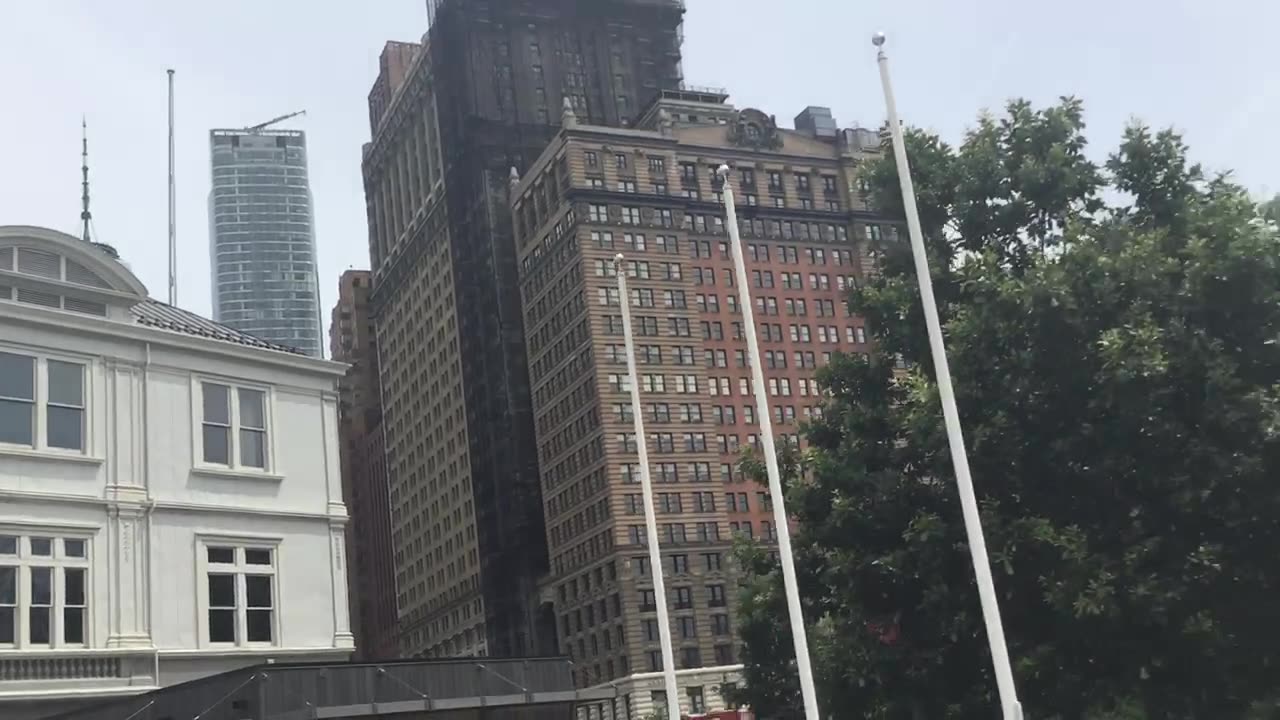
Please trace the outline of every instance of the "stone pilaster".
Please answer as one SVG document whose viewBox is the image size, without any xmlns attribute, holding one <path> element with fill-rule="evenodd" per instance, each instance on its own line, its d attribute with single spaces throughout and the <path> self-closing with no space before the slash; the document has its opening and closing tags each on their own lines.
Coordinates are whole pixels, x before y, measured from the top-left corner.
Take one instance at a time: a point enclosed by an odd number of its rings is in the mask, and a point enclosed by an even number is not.
<svg viewBox="0 0 1280 720">
<path fill-rule="evenodd" d="M 331 564 L 335 634 L 334 632 L 333 644 L 335 648 L 354 648 L 354 637 L 351 630 L 347 578 L 347 559 L 345 555 L 345 518 L 341 520 L 333 519 L 330 523 Z"/>
<path fill-rule="evenodd" d="M 113 503 L 109 508 L 108 541 L 109 592 L 108 647 L 117 648 L 152 647 L 152 640 L 148 623 L 148 606 L 150 601 L 147 582 L 149 567 L 148 519 L 141 503 Z"/>
<path fill-rule="evenodd" d="M 109 593 L 107 646 L 114 648 L 153 647 L 148 622 L 149 598 L 149 518 L 147 514 L 146 453 L 147 414 L 144 405 L 144 378 L 140 368 L 132 364 L 112 362 L 106 366 L 108 469 L 105 499 L 108 503 L 107 554 Z"/>
</svg>

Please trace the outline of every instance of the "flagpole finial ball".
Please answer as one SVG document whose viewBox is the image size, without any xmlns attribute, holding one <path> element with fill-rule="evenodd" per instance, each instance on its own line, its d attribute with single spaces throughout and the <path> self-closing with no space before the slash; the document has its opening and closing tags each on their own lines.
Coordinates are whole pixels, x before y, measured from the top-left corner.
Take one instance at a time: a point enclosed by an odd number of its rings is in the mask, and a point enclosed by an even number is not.
<svg viewBox="0 0 1280 720">
<path fill-rule="evenodd" d="M 614 260 L 617 262 L 623 262 L 625 258 L 625 257 L 622 253 L 618 253 L 617 255 L 616 253 Z"/>
<path fill-rule="evenodd" d="M 885 43 L 887 39 L 886 34 L 882 31 L 874 33 L 872 40 L 873 44 L 878 47 L 882 47 Z"/>
</svg>

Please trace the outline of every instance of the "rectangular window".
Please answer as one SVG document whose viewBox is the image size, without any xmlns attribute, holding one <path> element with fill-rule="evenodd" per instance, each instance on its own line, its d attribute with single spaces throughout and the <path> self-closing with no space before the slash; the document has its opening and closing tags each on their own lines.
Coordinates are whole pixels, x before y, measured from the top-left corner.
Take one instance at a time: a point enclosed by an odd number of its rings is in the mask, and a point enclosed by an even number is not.
<svg viewBox="0 0 1280 720">
<path fill-rule="evenodd" d="M 0 443 L 35 447 L 35 382 L 36 363 L 35 358 L 7 353 L 0 353 Z"/>
<path fill-rule="evenodd" d="M 206 638 L 208 643 L 220 645 L 270 645 L 276 642 L 275 589 L 275 549 L 270 547 L 211 544 L 203 547 L 206 582 Z"/>
<path fill-rule="evenodd" d="M 28 567 L 30 605 L 28 612 L 29 641 L 33 645 L 51 645 L 53 597 L 53 568 L 45 566 Z"/>
<path fill-rule="evenodd" d="M 691 713 L 695 715 L 700 715 L 706 713 L 706 704 L 704 698 L 703 687 L 689 687 L 688 692 Z"/>
<path fill-rule="evenodd" d="M 268 470 L 268 446 L 266 394 L 263 390 L 239 387 L 204 381 L 201 385 L 202 411 L 202 457 L 205 464 L 257 470 Z"/>
<path fill-rule="evenodd" d="M 0 444 L 14 445 L 40 450 L 49 449 L 82 452 L 86 451 L 86 366 L 82 364 L 10 353 L 0 351 Z"/>
<path fill-rule="evenodd" d="M 71 450 L 84 450 L 85 407 L 84 386 L 85 369 L 83 365 L 53 360 L 47 362 L 48 382 L 48 393 L 46 423 L 46 438 L 48 447 Z"/>
<path fill-rule="evenodd" d="M 85 647 L 87 640 L 87 541 L 82 538 L 71 538 L 23 536 L 15 535 L 0 535 L 0 648 L 54 647 Z"/>
<path fill-rule="evenodd" d="M 18 567 L 0 565 L 0 646 L 10 647 L 16 643 L 17 632 L 18 599 L 17 595 Z"/>
<path fill-rule="evenodd" d="M 245 467 L 266 469 L 266 420 L 265 395 L 262 391 L 243 388 L 238 388 L 239 451 L 240 464 Z"/>
<path fill-rule="evenodd" d="M 714 636 L 726 636 L 730 634 L 729 615 L 721 614 L 712 615 L 712 631 Z"/>
</svg>

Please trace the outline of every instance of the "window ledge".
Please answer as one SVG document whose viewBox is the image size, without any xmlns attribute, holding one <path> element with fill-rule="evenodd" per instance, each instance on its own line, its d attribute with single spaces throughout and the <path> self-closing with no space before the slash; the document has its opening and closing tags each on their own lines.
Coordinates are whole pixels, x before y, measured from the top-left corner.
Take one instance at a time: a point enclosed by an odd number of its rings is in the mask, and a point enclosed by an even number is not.
<svg viewBox="0 0 1280 720">
<path fill-rule="evenodd" d="M 101 465 L 105 462 L 105 458 L 65 451 L 43 450 L 13 446 L 6 446 L 0 445 L 0 457 L 56 462 L 66 462 L 90 465 Z"/>
<path fill-rule="evenodd" d="M 350 655 L 351 648 L 328 646 L 298 647 L 286 647 L 277 645 L 259 644 L 234 645 L 230 644 L 212 644 L 201 648 L 190 648 L 159 650 L 159 656 L 166 658 L 174 658 L 229 657 L 249 655 L 254 656 L 273 656 L 279 658 L 305 657 L 318 655 L 323 656 Z"/>
<path fill-rule="evenodd" d="M 50 648 L 46 646 L 40 646 L 20 648 L 8 646 L 0 650 L 0 660 L 76 657 L 121 657 L 145 655 L 150 656 L 156 651 L 152 648 L 123 648 L 77 647 Z"/>
<path fill-rule="evenodd" d="M 191 471 L 193 475 L 233 480 L 257 481 L 277 483 L 284 481 L 284 476 L 277 474 L 261 471 L 221 467 L 195 466 Z"/>
</svg>

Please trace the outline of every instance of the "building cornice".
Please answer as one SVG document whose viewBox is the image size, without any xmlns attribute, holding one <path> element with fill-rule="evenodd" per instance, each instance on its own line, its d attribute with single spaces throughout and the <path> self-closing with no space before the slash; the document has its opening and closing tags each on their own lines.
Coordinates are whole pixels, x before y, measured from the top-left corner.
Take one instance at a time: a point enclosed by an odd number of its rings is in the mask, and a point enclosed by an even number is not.
<svg viewBox="0 0 1280 720">
<path fill-rule="evenodd" d="M 266 658 L 276 659 L 289 658 L 304 658 L 328 654 L 342 656 L 348 655 L 354 650 L 349 647 L 319 646 L 305 647 L 247 646 L 243 647 L 193 649 L 186 648 L 178 649 L 161 649 L 156 651 L 160 657 L 181 659 L 192 658 L 227 657 Z"/>
<path fill-rule="evenodd" d="M 344 506 L 330 502 L 326 512 L 313 512 L 269 509 L 240 505 L 223 505 L 162 500 L 145 500 L 136 496 L 124 498 L 119 497 L 113 493 L 111 497 L 29 490 L 0 489 L 0 500 L 23 500 L 28 501 L 86 505 L 124 509 L 127 513 L 131 508 L 172 512 L 246 515 L 301 520 L 322 520 L 333 526 L 345 525 L 349 520 Z M 72 525 L 76 527 L 95 528 L 99 525 Z M 59 526 L 73 526 L 59 522 Z M 47 525 L 37 522 L 32 525 Z"/>
<path fill-rule="evenodd" d="M 0 304 L 0 321 L 7 320 L 59 331 L 71 330 L 85 334 L 164 346 L 188 352 L 330 377 L 336 380 L 344 375 L 348 368 L 347 364 L 243 345 L 136 324 L 107 320 L 31 305 L 4 302 Z"/>
</svg>

